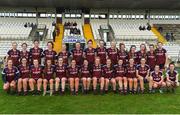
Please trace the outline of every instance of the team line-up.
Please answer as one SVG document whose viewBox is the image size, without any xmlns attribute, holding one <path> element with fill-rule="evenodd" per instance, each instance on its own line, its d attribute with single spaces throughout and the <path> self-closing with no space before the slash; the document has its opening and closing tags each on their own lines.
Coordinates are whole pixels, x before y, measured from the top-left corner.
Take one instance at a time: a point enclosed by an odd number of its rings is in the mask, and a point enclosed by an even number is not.
<svg viewBox="0 0 180 115">
<path fill-rule="evenodd" d="M 100 92 L 100 94 L 108 93 L 110 84 L 114 93 L 126 94 L 129 93 L 144 93 L 145 87 L 143 86 L 147 83 L 149 87 L 149 93 L 153 93 L 158 89 L 161 94 L 165 89 L 174 92 L 176 87 L 179 86 L 178 77 L 178 73 L 175 69 L 174 63 L 172 62 L 167 66 L 167 62 L 168 58 L 166 50 L 163 48 L 163 44 L 159 41 L 156 48 L 153 44 L 149 44 L 149 50 L 147 51 L 145 43 L 140 45 L 140 50 L 136 52 L 136 46 L 134 45 L 131 46 L 129 51 L 125 51 L 125 44 L 121 43 L 119 44 L 119 48 L 116 48 L 116 42 L 112 41 L 110 44 L 110 48 L 106 48 L 103 40 L 99 40 L 99 45 L 96 49 L 92 47 L 93 42 L 91 40 L 87 42 L 87 47 L 83 50 L 79 42 L 75 43 L 75 48 L 68 52 L 65 44 L 62 45 L 62 51 L 57 54 L 53 49 L 53 42 L 47 42 L 47 49 L 43 51 L 43 49 L 39 48 L 39 42 L 37 39 L 33 42 L 34 46 L 29 51 L 27 50 L 28 44 L 25 43 L 21 44 L 23 50 L 19 51 L 17 48 L 18 43 L 14 42 L 12 44 L 12 49 L 8 51 L 6 58 L 5 66 L 2 72 L 3 89 L 9 93 L 13 92 L 17 92 L 18 95 L 27 95 L 28 93 L 33 94 L 39 94 L 43 91 L 43 95 L 45 96 L 47 92 L 47 85 L 50 89 L 50 95 L 57 94 L 64 95 L 67 84 L 70 86 L 70 91 L 72 95 L 78 95 L 79 85 L 82 81 L 82 88 L 83 94 L 88 94 L 92 90 L 93 93 L 96 94 Z M 164 77 L 163 73 L 164 70 L 166 73 Z"/>
</svg>

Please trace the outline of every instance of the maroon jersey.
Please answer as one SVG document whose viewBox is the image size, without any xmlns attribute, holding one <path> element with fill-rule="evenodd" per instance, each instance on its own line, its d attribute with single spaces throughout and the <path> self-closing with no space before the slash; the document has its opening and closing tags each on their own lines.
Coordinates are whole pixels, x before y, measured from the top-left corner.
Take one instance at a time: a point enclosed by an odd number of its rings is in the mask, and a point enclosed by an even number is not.
<svg viewBox="0 0 180 115">
<path fill-rule="evenodd" d="M 137 60 L 136 60 L 138 65 L 139 63 L 140 65 L 140 62 L 141 58 L 145 58 L 146 60 L 146 52 L 138 51 L 137 54 Z"/>
<path fill-rule="evenodd" d="M 97 56 L 100 57 L 101 64 L 105 65 L 106 63 L 106 48 L 104 47 L 105 48 L 100 48 L 100 47 L 96 49 Z"/>
<path fill-rule="evenodd" d="M 160 65 L 161 64 L 165 64 L 166 60 L 166 55 L 165 57 L 166 51 L 166 50 L 162 48 L 160 51 L 160 49 L 156 49 L 155 51 L 156 57 L 156 64 Z"/>
<path fill-rule="evenodd" d="M 42 78 L 43 68 L 41 66 L 37 67 L 37 68 L 32 65 L 30 69 L 31 71 L 31 78 L 36 79 L 34 80 L 39 80 L 37 79 Z"/>
<path fill-rule="evenodd" d="M 86 48 L 84 52 L 85 52 L 85 56 L 87 60 L 90 64 L 93 64 L 95 59 L 95 49 L 94 48 L 88 49 L 90 48 Z"/>
<path fill-rule="evenodd" d="M 107 67 L 107 65 L 104 65 L 103 68 L 103 76 L 106 78 L 114 78 L 114 71 L 113 67 Z"/>
<path fill-rule="evenodd" d="M 163 75 L 162 72 L 155 73 L 157 72 L 153 71 L 151 74 L 151 75 L 153 79 L 153 81 L 158 82 L 160 82 L 162 78 L 160 77 Z"/>
<path fill-rule="evenodd" d="M 7 67 L 4 68 L 2 72 L 2 76 L 6 77 L 4 79 L 5 84 L 7 82 L 11 83 L 9 82 L 12 82 L 13 80 L 17 80 L 19 72 L 17 68 L 14 66 L 13 65 L 12 69 L 10 69 Z"/>
<path fill-rule="evenodd" d="M 117 47 L 116 49 L 108 48 L 107 51 L 108 56 L 111 60 L 112 64 L 117 64 L 118 51 Z"/>
<path fill-rule="evenodd" d="M 93 78 L 94 77 L 98 78 L 102 77 L 102 66 L 101 65 L 95 66 L 97 65 L 94 65 L 92 71 Z"/>
<path fill-rule="evenodd" d="M 27 51 L 23 52 L 22 50 L 20 53 L 20 58 L 26 57 L 24 58 L 28 59 L 26 60 L 29 61 L 29 52 Z"/>
<path fill-rule="evenodd" d="M 69 76 L 67 77 L 72 78 L 78 78 L 79 77 L 78 73 L 79 75 L 79 68 L 76 66 L 75 68 L 69 67 L 68 66 L 68 70 Z"/>
<path fill-rule="evenodd" d="M 55 66 L 53 64 L 52 66 L 48 68 L 49 67 L 45 67 L 43 71 L 44 71 L 44 79 L 45 79 L 49 80 L 54 78 Z"/>
<path fill-rule="evenodd" d="M 7 52 L 9 53 L 7 53 L 10 58 L 12 58 L 13 64 L 13 65 L 17 67 L 18 66 L 19 66 L 20 52 L 19 50 L 14 50 L 12 49 Z"/>
<path fill-rule="evenodd" d="M 52 50 L 53 51 L 45 50 L 44 49 L 43 55 L 45 58 L 45 64 L 47 60 L 51 60 L 52 62 L 53 65 L 55 62 L 54 60 L 56 60 L 57 53 L 56 52 Z"/>
<path fill-rule="evenodd" d="M 148 51 L 147 54 L 147 63 L 149 66 L 151 71 L 154 70 L 156 63 L 156 56 L 155 52 L 152 52 Z"/>
<path fill-rule="evenodd" d="M 134 59 L 134 63 L 137 64 L 137 62 L 138 56 L 136 52 L 134 53 L 129 52 L 128 55 L 128 60 L 132 58 Z"/>
<path fill-rule="evenodd" d="M 17 68 L 19 69 L 20 77 L 20 78 L 24 79 L 25 78 L 29 78 L 30 72 L 30 67 L 29 66 L 25 66 L 21 65 Z"/>
<path fill-rule="evenodd" d="M 119 60 L 123 60 L 123 64 L 126 65 L 127 63 L 128 57 L 128 53 L 125 51 L 123 51 L 119 50 L 118 53 L 118 58 Z"/>
<path fill-rule="evenodd" d="M 55 69 L 56 75 L 56 77 L 60 78 L 60 79 L 64 77 L 66 77 L 67 66 L 66 65 L 62 65 L 62 66 L 57 65 Z"/>
<path fill-rule="evenodd" d="M 143 77 L 145 78 L 147 76 L 149 69 L 150 69 L 148 65 L 146 63 L 144 67 L 140 66 L 142 65 L 140 64 L 138 65 L 137 66 L 138 74 Z"/>
<path fill-rule="evenodd" d="M 168 76 L 170 81 L 174 81 L 175 82 L 176 81 L 176 77 L 178 73 L 178 72 L 174 70 L 172 73 L 169 69 L 166 73 L 166 76 Z"/>
<path fill-rule="evenodd" d="M 66 52 L 60 52 L 58 55 L 58 57 L 63 58 L 63 62 L 64 64 L 68 64 L 68 58 L 70 54 L 68 51 L 64 51 Z"/>
<path fill-rule="evenodd" d="M 115 70 L 115 76 L 118 77 L 125 77 L 126 73 L 126 69 L 125 66 L 120 65 L 116 65 L 114 66 Z"/>
<path fill-rule="evenodd" d="M 82 66 L 81 69 L 81 77 L 84 78 L 82 77 L 86 78 L 90 77 L 90 72 L 89 67 Z"/>
<path fill-rule="evenodd" d="M 31 48 L 30 51 L 30 55 L 31 61 L 32 63 L 34 59 L 36 59 L 40 62 L 38 63 L 41 63 L 41 60 L 43 49 L 39 48 L 35 49 L 37 48 Z"/>
<path fill-rule="evenodd" d="M 127 71 L 126 76 L 130 78 L 137 78 L 136 73 L 136 69 L 135 65 L 131 67 L 129 66 L 127 66 Z"/>
<path fill-rule="evenodd" d="M 83 54 L 83 50 L 82 49 L 78 50 L 77 49 L 73 49 L 71 52 L 73 57 L 73 59 L 75 59 L 77 65 L 80 65 L 78 66 L 82 65 Z"/>
</svg>

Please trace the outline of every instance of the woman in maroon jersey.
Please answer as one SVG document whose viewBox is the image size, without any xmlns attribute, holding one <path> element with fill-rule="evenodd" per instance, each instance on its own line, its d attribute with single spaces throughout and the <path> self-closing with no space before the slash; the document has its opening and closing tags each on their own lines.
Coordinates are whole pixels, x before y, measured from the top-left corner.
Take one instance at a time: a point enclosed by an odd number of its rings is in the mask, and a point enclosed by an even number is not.
<svg viewBox="0 0 180 115">
<path fill-rule="evenodd" d="M 92 40 L 90 40 L 87 42 L 88 48 L 87 47 L 84 51 L 84 58 L 88 61 L 90 69 L 91 67 L 91 70 L 93 66 L 96 53 L 94 47 L 93 49 L 93 44 Z"/>
<path fill-rule="evenodd" d="M 138 66 L 137 64 L 136 72 L 136 76 L 137 76 L 140 83 L 141 93 L 144 93 L 144 83 L 148 83 L 149 81 L 149 91 L 151 94 L 152 89 L 150 87 L 152 84 L 151 80 L 152 82 L 152 80 L 149 76 L 150 69 L 148 65 L 146 63 L 146 59 L 145 58 L 141 58 L 140 64 Z"/>
<path fill-rule="evenodd" d="M 158 42 L 157 45 L 157 49 L 155 50 L 156 56 L 156 64 L 159 65 L 160 69 L 163 70 L 164 70 L 167 63 L 168 58 L 167 51 L 161 46 L 164 45 L 160 42 Z"/>
<path fill-rule="evenodd" d="M 29 63 L 29 51 L 27 51 L 27 43 L 22 43 L 21 48 L 22 46 L 22 51 L 20 51 L 20 58 L 22 59 L 24 56 L 27 60 L 28 65 Z"/>
<path fill-rule="evenodd" d="M 146 55 L 147 57 L 147 64 L 149 65 L 150 69 L 150 71 L 153 71 L 155 67 L 156 63 L 156 56 L 154 46 L 155 45 L 151 44 L 149 46 L 149 50 Z"/>
<path fill-rule="evenodd" d="M 13 65 L 17 67 L 19 66 L 20 52 L 17 48 L 17 44 L 18 43 L 14 42 L 12 44 L 12 49 L 8 51 L 7 55 L 8 54 L 6 57 L 6 59 L 11 58 L 13 62 Z"/>
<path fill-rule="evenodd" d="M 100 62 L 100 58 L 99 57 L 95 57 L 95 62 L 92 70 L 92 74 L 93 86 L 93 90 L 95 95 L 97 92 L 96 88 L 97 90 L 97 82 L 101 83 L 100 84 L 100 90 L 101 94 L 103 94 L 104 84 L 104 78 L 102 74 L 102 67 Z"/>
<path fill-rule="evenodd" d="M 59 52 L 58 57 L 64 58 L 63 59 L 63 63 L 67 65 L 68 65 L 68 59 L 70 55 L 70 54 L 67 50 L 66 44 L 63 44 L 62 46 L 62 50 L 63 51 Z"/>
<path fill-rule="evenodd" d="M 137 57 L 138 59 L 136 51 L 136 46 L 135 45 L 131 45 L 130 50 L 128 54 L 128 60 L 132 59 L 130 58 L 134 59 L 134 64 L 137 64 Z"/>
<path fill-rule="evenodd" d="M 78 95 L 79 85 L 79 79 L 80 81 L 79 76 L 79 69 L 77 65 L 76 66 L 76 61 L 73 59 L 71 62 L 70 68 L 69 66 L 68 69 L 68 76 L 70 84 L 71 94 L 74 94 L 75 92 L 75 95 Z"/>
<path fill-rule="evenodd" d="M 118 50 L 116 47 L 116 43 L 117 42 L 113 41 L 110 43 L 111 47 L 107 49 L 107 55 L 108 53 L 107 57 L 110 59 L 111 59 L 113 65 L 117 64 Z"/>
<path fill-rule="evenodd" d="M 29 55 L 30 53 L 31 64 L 33 64 L 33 60 L 38 60 L 39 64 L 41 64 L 41 59 L 43 55 L 43 49 L 39 48 L 39 41 L 38 40 L 34 40 L 33 44 L 34 42 L 34 47 L 30 49 Z"/>
<path fill-rule="evenodd" d="M 129 93 L 132 93 L 134 90 L 134 93 L 138 93 L 137 92 L 138 81 L 137 83 L 138 79 L 136 75 L 136 68 L 134 63 L 134 59 L 132 58 L 130 59 L 129 60 L 129 65 L 127 67 L 127 71 L 126 75 L 128 79 L 129 85 Z"/>
<path fill-rule="evenodd" d="M 107 58 L 106 65 L 103 66 L 103 73 L 105 80 L 105 93 L 107 93 L 108 92 L 109 82 L 111 82 L 113 88 L 113 92 L 116 93 L 116 81 L 114 75 L 114 69 L 111 63 L 111 61 L 112 60 L 108 59 Z"/>
<path fill-rule="evenodd" d="M 146 52 L 147 54 L 146 50 L 146 46 L 143 42 L 140 46 L 140 51 L 137 52 L 137 64 L 140 64 L 141 58 L 145 58 L 146 60 Z"/>
<path fill-rule="evenodd" d="M 56 51 L 53 50 L 54 46 L 53 42 L 51 41 L 50 40 L 47 44 L 47 49 L 43 51 L 44 63 L 46 66 L 47 62 L 45 61 L 50 60 L 52 61 L 50 62 L 54 65 L 56 63 L 56 59 L 57 55 Z"/>
<path fill-rule="evenodd" d="M 100 40 L 99 42 L 99 46 L 96 50 L 96 54 L 100 59 L 102 65 L 105 65 L 106 63 L 106 49 L 104 45 L 105 44 L 103 40 Z"/>
<path fill-rule="evenodd" d="M 61 81 L 61 92 L 59 92 L 63 95 L 65 91 L 65 86 L 67 79 L 67 64 L 66 66 L 63 62 L 63 58 L 61 57 L 59 57 L 58 60 L 55 71 L 56 75 L 55 82 L 55 92 L 58 93 L 59 89 L 59 85 Z"/>
<path fill-rule="evenodd" d="M 83 85 L 83 93 L 86 94 L 89 92 L 91 80 L 90 69 L 88 65 L 88 61 L 85 59 L 82 66 L 81 67 L 81 78 Z"/>
<path fill-rule="evenodd" d="M 55 67 L 56 66 L 52 65 L 52 63 L 51 59 L 47 59 L 49 60 L 46 60 L 46 64 L 44 69 L 43 72 L 44 73 L 43 80 L 43 90 L 44 88 L 43 96 L 47 95 L 46 94 L 47 88 L 47 86 L 49 82 L 50 88 L 50 96 L 52 96 L 53 92 L 53 87 L 54 77 Z"/>
<path fill-rule="evenodd" d="M 123 60 L 123 64 L 126 65 L 128 60 L 128 54 L 126 50 L 125 49 L 125 44 L 124 43 L 120 43 L 119 45 L 118 58 L 119 60 Z"/>
<path fill-rule="evenodd" d="M 167 86 L 166 85 L 166 84 L 163 79 L 163 74 L 160 70 L 160 69 L 159 65 L 156 65 L 154 70 L 155 71 L 151 72 L 152 82 L 152 86 L 151 87 L 153 88 L 153 93 L 155 90 L 154 89 L 159 89 L 159 92 L 162 93 L 163 93 L 162 89 Z"/>
<path fill-rule="evenodd" d="M 30 68 L 28 64 L 28 61 L 26 57 L 22 57 L 24 58 L 21 58 L 21 65 L 17 68 L 19 68 L 20 76 L 19 74 L 18 85 L 18 93 L 20 94 L 22 91 L 22 89 L 23 87 L 24 95 L 27 95 L 28 79 L 29 81 L 30 73 Z"/>
<path fill-rule="evenodd" d="M 178 78 L 179 74 L 178 73 L 175 69 L 175 66 L 173 62 L 172 61 L 169 65 L 169 68 L 166 72 L 166 83 L 168 88 L 172 88 L 173 93 L 175 91 L 175 87 L 176 89 L 179 85 Z"/>
<path fill-rule="evenodd" d="M 127 92 L 127 80 L 126 73 L 126 69 L 123 63 L 123 61 L 124 60 L 120 59 L 118 60 L 118 64 L 114 66 L 115 70 L 115 75 L 117 83 L 118 81 L 119 89 L 119 93 L 124 94 L 122 93 L 126 94 Z"/>
<path fill-rule="evenodd" d="M 4 85 L 3 83 L 3 88 L 6 92 L 10 92 L 11 90 L 15 91 L 16 89 L 16 82 L 18 78 L 19 74 L 19 73 L 18 69 L 14 66 L 13 65 L 13 59 L 9 58 L 7 60 L 7 66 L 3 69 L 2 74 L 2 78 Z"/>
<path fill-rule="evenodd" d="M 75 47 L 71 52 L 72 58 L 75 60 L 77 65 L 80 66 L 82 65 L 83 53 L 83 49 L 81 49 L 81 45 L 80 42 L 76 42 Z"/>
<path fill-rule="evenodd" d="M 35 85 L 37 85 L 37 94 L 40 94 L 41 90 L 42 83 L 43 69 L 39 64 L 38 59 L 34 59 L 33 62 L 33 64 L 30 69 L 31 78 L 29 79 L 29 83 L 30 89 L 33 94 L 35 93 Z"/>
</svg>

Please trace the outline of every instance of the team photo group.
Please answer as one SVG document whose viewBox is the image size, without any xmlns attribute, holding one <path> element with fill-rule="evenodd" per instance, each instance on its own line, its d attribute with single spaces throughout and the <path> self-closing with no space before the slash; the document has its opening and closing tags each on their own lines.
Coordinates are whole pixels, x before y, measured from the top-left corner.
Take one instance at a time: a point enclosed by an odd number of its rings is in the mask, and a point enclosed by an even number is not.
<svg viewBox="0 0 180 115">
<path fill-rule="evenodd" d="M 100 40 L 97 48 L 93 48 L 93 41 L 89 40 L 87 43 L 87 48 L 82 49 L 81 43 L 77 42 L 75 43 L 75 47 L 70 51 L 67 50 L 66 44 L 63 44 L 61 52 L 57 53 L 53 50 L 53 42 L 49 41 L 47 44 L 47 49 L 44 50 L 39 47 L 39 41 L 34 39 L 33 43 L 33 47 L 28 50 L 28 44 L 24 43 L 22 44 L 18 44 L 15 42 L 12 43 L 12 49 L 9 50 L 5 59 L 5 64 L 4 68 L 2 72 L 3 88 L 8 94 L 27 95 L 58 95 L 63 95 L 68 92 L 65 90 L 70 90 L 71 95 L 78 95 L 78 93 L 87 94 L 91 93 L 94 94 L 100 94 L 102 95 L 111 92 L 124 95 L 129 94 L 135 94 L 139 93 L 142 94 L 146 92 L 150 93 L 161 92 L 159 93 L 168 92 L 175 92 L 175 88 L 179 86 L 178 77 L 178 73 L 175 69 L 175 66 L 173 62 L 168 63 L 168 58 L 167 51 L 163 48 L 163 44 L 159 41 L 156 45 L 150 44 L 148 47 L 144 44 L 140 44 L 140 50 L 138 51 L 136 50 L 136 46 L 132 45 L 127 51 L 124 43 L 120 43 L 117 49 L 115 40 L 110 43 L 110 47 L 106 47 L 106 46 L 103 40 Z M 18 45 L 21 45 L 22 49 L 17 49 Z"/>
</svg>

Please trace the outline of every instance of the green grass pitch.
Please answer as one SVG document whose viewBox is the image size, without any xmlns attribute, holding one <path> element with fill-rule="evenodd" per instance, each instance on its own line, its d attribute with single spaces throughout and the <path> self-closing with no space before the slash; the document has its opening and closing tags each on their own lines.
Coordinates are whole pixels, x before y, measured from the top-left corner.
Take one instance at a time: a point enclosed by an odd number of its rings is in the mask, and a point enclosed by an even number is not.
<svg viewBox="0 0 180 115">
<path fill-rule="evenodd" d="M 156 114 L 161 113 L 163 114 L 180 113 L 180 88 L 177 89 L 175 94 L 169 93 L 160 94 L 158 93 L 152 94 L 148 94 L 126 95 L 126 96 L 110 93 L 102 96 L 100 95 L 95 95 L 91 94 L 85 95 L 80 94 L 77 96 L 72 96 L 68 93 L 63 96 L 51 96 L 53 97 L 48 96 L 48 95 L 44 97 L 42 96 L 30 96 L 32 95 L 24 96 L 19 96 L 6 94 L 2 89 L 2 80 L 0 80 L 0 114 L 9 113 L 13 114 L 11 113 L 17 114 L 24 113 L 28 114 L 33 113 L 50 113 L 61 113 L 68 114 L 72 113 L 76 114 L 77 113 L 86 114 L 91 113 L 96 114 L 105 113 L 103 114 L 124 113 L 128 113 L 126 114 L 134 113 L 138 114 L 139 113 L 152 113 Z"/>
</svg>

